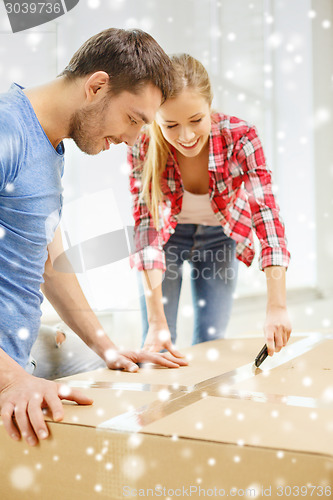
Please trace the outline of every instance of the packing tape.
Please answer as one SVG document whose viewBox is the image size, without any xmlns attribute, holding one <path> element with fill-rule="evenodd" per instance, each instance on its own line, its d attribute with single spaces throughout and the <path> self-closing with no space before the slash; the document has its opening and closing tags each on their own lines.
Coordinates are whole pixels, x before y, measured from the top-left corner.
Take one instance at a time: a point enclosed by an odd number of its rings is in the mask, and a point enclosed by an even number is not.
<svg viewBox="0 0 333 500">
<path fill-rule="evenodd" d="M 333 408 L 333 402 L 327 402 L 313 398 L 306 398 L 295 396 L 286 396 L 246 391 L 232 391 L 228 388 L 236 383 L 247 380 L 264 372 L 274 369 L 310 351 L 327 340 L 333 338 L 333 336 L 318 332 L 314 332 L 307 337 L 286 347 L 277 355 L 265 361 L 265 370 L 256 367 L 251 363 L 194 385 L 187 387 L 183 386 L 175 390 L 170 386 L 161 386 L 169 390 L 171 396 L 165 401 L 156 400 L 152 403 L 127 412 L 112 418 L 100 424 L 97 428 L 105 428 L 118 431 L 139 432 L 147 425 L 178 411 L 194 403 L 208 395 L 230 398 L 245 399 L 261 402 L 273 402 L 292 406 L 316 408 L 320 407 Z M 118 390 L 130 386 L 140 386 L 149 387 L 149 384 L 117 384 Z"/>
<path fill-rule="evenodd" d="M 177 391 L 188 392 L 188 386 L 182 386 L 177 383 L 171 385 L 165 384 L 132 383 L 112 382 L 101 381 L 83 380 L 72 380 L 70 381 L 66 381 L 66 385 L 77 388 L 86 389 L 91 388 L 95 388 L 108 389 L 118 391 L 137 391 L 141 392 L 145 391 L 150 392 L 158 392 L 162 390 Z"/>
<path fill-rule="evenodd" d="M 227 397 L 230 399 L 239 399 L 265 403 L 284 404 L 282 405 L 318 409 L 320 408 L 333 409 L 333 399 L 328 399 L 326 400 L 309 397 L 295 396 L 264 393 L 262 392 L 246 391 L 240 390 L 242 391 L 231 391 L 227 394 L 223 394 L 222 397 Z M 221 393 L 217 393 L 214 391 L 209 391 L 206 395 L 221 397 Z"/>
</svg>

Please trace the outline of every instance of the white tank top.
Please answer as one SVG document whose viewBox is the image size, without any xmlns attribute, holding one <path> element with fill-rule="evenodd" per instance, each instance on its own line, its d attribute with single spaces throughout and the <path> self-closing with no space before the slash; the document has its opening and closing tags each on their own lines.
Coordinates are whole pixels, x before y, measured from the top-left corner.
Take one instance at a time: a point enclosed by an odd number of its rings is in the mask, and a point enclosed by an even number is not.
<svg viewBox="0 0 333 500">
<path fill-rule="evenodd" d="M 179 223 L 186 224 L 197 224 L 213 226 L 219 226 L 220 224 L 212 208 L 211 203 L 209 197 L 209 193 L 203 194 L 194 194 L 185 190 L 184 189 L 182 204 L 182 208 L 177 218 Z"/>
</svg>

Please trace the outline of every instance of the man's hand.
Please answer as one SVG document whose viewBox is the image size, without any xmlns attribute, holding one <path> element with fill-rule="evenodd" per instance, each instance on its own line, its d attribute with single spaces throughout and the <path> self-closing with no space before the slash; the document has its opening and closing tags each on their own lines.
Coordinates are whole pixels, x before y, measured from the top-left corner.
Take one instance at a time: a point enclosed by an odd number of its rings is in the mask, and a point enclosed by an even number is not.
<svg viewBox="0 0 333 500">
<path fill-rule="evenodd" d="M 286 307 L 274 307 L 272 306 L 267 308 L 267 312 L 266 319 L 264 326 L 264 332 L 269 355 L 272 356 L 275 352 L 279 352 L 287 343 L 289 339 L 292 329 L 288 314 Z"/>
<path fill-rule="evenodd" d="M 139 368 L 138 363 L 153 363 L 168 368 L 177 368 L 180 366 L 185 366 L 189 363 L 183 358 L 176 357 L 169 353 L 162 353 L 150 352 L 142 350 L 136 351 L 119 351 L 115 349 L 109 349 L 105 355 L 107 366 L 111 369 L 121 369 L 130 372 L 137 372 Z"/>
<path fill-rule="evenodd" d="M 46 439 L 49 434 L 42 410 L 44 408 L 49 408 L 52 414 L 53 420 L 56 422 L 62 421 L 64 414 L 63 406 L 61 402 L 64 399 L 76 402 L 83 405 L 89 405 L 94 402 L 78 390 L 74 390 L 63 384 L 58 384 L 54 382 L 32 376 L 25 373 L 18 373 L 14 380 L 2 389 L 0 396 L 0 409 L 4 427 L 11 438 L 18 441 L 23 437 L 29 445 L 33 446 L 37 444 L 39 439 Z M 13 416 L 15 417 L 16 425 L 14 424 Z"/>
</svg>

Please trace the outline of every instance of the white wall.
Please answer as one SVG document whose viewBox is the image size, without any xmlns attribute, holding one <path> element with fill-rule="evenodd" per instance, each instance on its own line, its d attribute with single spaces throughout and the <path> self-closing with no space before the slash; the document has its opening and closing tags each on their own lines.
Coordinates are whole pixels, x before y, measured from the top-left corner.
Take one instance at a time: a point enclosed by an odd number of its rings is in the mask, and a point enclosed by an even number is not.
<svg viewBox="0 0 333 500">
<path fill-rule="evenodd" d="M 314 20 L 313 31 L 313 74 L 314 96 L 314 111 L 312 124 L 314 135 L 314 182 L 313 187 L 316 199 L 316 205 L 315 222 L 317 230 L 316 246 L 317 250 L 317 283 L 322 294 L 327 297 L 333 297 L 333 268 L 332 264 L 333 254 L 333 153 L 332 145 L 333 131 L 333 59 L 332 55 L 333 45 L 333 0 L 312 0 L 313 11 L 317 14 Z"/>
</svg>

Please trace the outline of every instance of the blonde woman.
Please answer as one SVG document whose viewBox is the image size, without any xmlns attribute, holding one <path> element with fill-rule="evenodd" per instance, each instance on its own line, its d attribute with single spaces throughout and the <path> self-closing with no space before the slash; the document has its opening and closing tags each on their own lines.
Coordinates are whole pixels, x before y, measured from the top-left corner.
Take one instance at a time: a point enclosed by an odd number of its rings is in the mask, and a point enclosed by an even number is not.
<svg viewBox="0 0 333 500">
<path fill-rule="evenodd" d="M 174 88 L 170 97 L 160 108 L 152 125 L 143 131 L 136 143 L 129 151 L 128 157 L 131 168 L 130 186 L 133 197 L 133 213 L 135 221 L 135 252 L 132 256 L 132 264 L 141 272 L 145 293 L 141 301 L 144 348 L 153 351 L 166 349 L 176 356 L 182 356 L 173 346 L 177 335 L 176 324 L 184 260 L 189 261 L 191 268 L 191 281 L 194 312 L 194 328 L 193 343 L 201 342 L 223 337 L 229 320 L 237 275 L 237 264 L 239 260 L 249 266 L 254 257 L 253 230 L 259 239 L 261 246 L 259 266 L 267 276 L 267 303 L 264 333 L 269 355 L 279 351 L 288 341 L 291 331 L 286 305 L 285 273 L 290 257 L 286 244 L 284 227 L 271 186 L 271 173 L 266 165 L 263 150 L 255 128 L 241 119 L 211 111 L 212 93 L 208 74 L 200 62 L 186 54 L 171 57 L 175 74 Z"/>
</svg>

